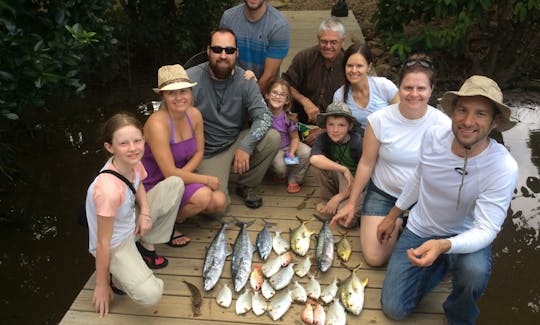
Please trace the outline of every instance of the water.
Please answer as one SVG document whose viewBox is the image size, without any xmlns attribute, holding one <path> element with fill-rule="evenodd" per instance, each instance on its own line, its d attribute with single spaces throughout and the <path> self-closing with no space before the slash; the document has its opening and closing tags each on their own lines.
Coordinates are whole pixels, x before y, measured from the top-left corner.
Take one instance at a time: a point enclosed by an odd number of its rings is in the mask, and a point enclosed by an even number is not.
<svg viewBox="0 0 540 325">
<path fill-rule="evenodd" d="M 40 124 L 36 123 L 30 132 L 21 132 L 22 148 L 18 161 L 22 173 L 4 191 L 0 191 L 0 277 L 2 281 L 0 300 L 0 323 L 55 324 L 61 319 L 94 269 L 94 260 L 87 252 L 87 233 L 75 223 L 75 215 L 85 195 L 86 188 L 107 157 L 96 142 L 97 125 L 113 112 L 128 109 L 144 119 L 144 113 L 136 110 L 138 103 L 154 99 L 151 90 L 145 86 L 122 96 L 89 96 L 87 100 L 71 102 L 71 106 L 62 113 L 39 113 Z M 521 121 L 515 128 L 503 134 L 504 143 L 519 163 L 520 173 L 517 191 L 504 227 L 494 243 L 494 270 L 484 297 L 479 302 L 481 314 L 477 324 L 536 324 L 540 319 L 540 282 L 536 279 L 540 266 L 539 242 L 540 222 L 540 95 L 529 101 L 529 94 L 517 93 L 512 96 L 514 113 Z"/>
</svg>

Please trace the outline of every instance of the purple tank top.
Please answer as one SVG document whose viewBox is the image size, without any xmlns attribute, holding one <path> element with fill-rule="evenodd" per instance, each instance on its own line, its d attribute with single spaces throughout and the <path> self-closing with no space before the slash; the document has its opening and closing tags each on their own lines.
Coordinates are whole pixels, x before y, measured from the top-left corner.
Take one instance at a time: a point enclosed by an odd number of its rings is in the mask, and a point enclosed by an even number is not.
<svg viewBox="0 0 540 325">
<path fill-rule="evenodd" d="M 187 112 L 186 115 L 192 134 L 191 138 L 175 143 L 174 142 L 174 121 L 169 117 L 171 131 L 170 140 L 170 148 L 176 167 L 181 168 L 186 165 L 188 161 L 192 158 L 196 151 L 196 141 L 191 121 Z M 143 181 L 144 186 L 146 191 L 148 191 L 154 187 L 158 183 L 164 179 L 164 177 L 151 151 L 150 147 L 146 142 L 145 149 L 142 160 L 141 160 L 148 175 Z"/>
</svg>

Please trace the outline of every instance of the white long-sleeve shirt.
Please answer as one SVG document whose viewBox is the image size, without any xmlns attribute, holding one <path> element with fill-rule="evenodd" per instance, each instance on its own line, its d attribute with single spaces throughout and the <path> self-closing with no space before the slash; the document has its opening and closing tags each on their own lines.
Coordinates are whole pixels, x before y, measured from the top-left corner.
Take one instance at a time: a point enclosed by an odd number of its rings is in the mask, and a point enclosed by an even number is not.
<svg viewBox="0 0 540 325">
<path fill-rule="evenodd" d="M 477 251 L 489 245 L 495 238 L 505 220 L 517 181 L 518 173 L 517 163 L 504 146 L 491 139 L 487 148 L 477 155 L 468 159 L 461 195 L 460 204 L 457 208 L 458 193 L 461 182 L 464 158 L 451 153 L 451 146 L 454 136 L 450 128 L 437 126 L 427 130 L 423 137 L 418 164 L 414 176 L 409 179 L 396 204 L 399 209 L 406 209 L 418 201 L 410 212 L 407 228 L 420 237 L 439 236 L 447 236 L 451 243 L 451 247 L 448 253 L 469 253 Z"/>
</svg>

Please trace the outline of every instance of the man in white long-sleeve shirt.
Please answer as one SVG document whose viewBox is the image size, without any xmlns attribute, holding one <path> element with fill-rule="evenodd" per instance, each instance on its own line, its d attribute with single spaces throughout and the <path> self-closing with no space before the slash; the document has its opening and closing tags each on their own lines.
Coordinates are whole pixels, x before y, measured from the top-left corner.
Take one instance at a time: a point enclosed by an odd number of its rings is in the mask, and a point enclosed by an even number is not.
<svg viewBox="0 0 540 325">
<path fill-rule="evenodd" d="M 426 131 L 423 138 L 416 173 L 407 183 L 395 205 L 378 228 L 377 235 L 380 242 L 388 239 L 401 212 L 409 208 L 416 202 L 410 213 L 407 225 L 398 241 L 389 263 L 381 297 L 383 311 L 389 318 L 402 319 L 412 312 L 422 298 L 442 280 L 448 272 L 452 272 L 452 291 L 443 306 L 449 324 L 473 324 L 480 313 L 476 302 L 484 291 L 491 273 L 491 244 L 503 224 L 517 181 L 517 164 L 505 147 L 488 137 L 492 129 L 503 131 L 510 129 L 515 124 L 510 119 L 510 109 L 504 104 L 501 90 L 493 80 L 482 76 L 472 76 L 464 82 L 460 90 L 444 93 L 441 103 L 444 111 L 452 117 L 452 129 L 437 126 Z"/>
</svg>

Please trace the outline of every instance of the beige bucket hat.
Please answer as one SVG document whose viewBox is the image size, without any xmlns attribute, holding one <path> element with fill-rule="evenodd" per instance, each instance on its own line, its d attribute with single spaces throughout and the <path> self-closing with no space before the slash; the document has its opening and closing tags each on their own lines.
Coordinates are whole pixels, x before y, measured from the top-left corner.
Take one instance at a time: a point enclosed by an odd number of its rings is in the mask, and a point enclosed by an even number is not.
<svg viewBox="0 0 540 325">
<path fill-rule="evenodd" d="M 354 126 L 358 123 L 356 119 L 352 114 L 350 109 L 347 104 L 339 102 L 335 102 L 328 105 L 325 113 L 322 113 L 317 116 L 317 126 L 321 128 L 326 128 L 326 120 L 328 116 L 343 116 L 347 118 L 351 121 Z"/>
<path fill-rule="evenodd" d="M 158 95 L 161 91 L 170 90 L 175 90 L 193 87 L 198 84 L 195 82 L 191 82 L 184 68 L 178 64 L 173 65 L 168 65 L 160 67 L 158 71 L 158 87 L 153 89 Z"/>
<path fill-rule="evenodd" d="M 440 102 L 442 107 L 446 114 L 450 116 L 452 115 L 453 107 L 459 97 L 483 96 L 492 101 L 496 106 L 502 115 L 504 120 L 495 128 L 500 132 L 505 131 L 513 127 L 517 123 L 511 119 L 511 109 L 503 103 L 503 95 L 501 90 L 495 81 L 487 77 L 478 75 L 473 75 L 464 82 L 459 91 L 449 91 L 444 94 Z"/>
</svg>

